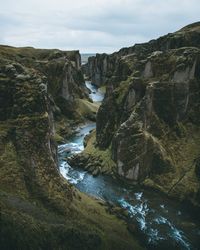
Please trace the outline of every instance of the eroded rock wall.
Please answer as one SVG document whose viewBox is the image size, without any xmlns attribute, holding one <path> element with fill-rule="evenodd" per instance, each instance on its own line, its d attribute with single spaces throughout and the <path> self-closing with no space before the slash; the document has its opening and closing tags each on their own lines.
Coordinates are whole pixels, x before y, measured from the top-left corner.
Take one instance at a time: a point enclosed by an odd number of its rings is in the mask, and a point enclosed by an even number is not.
<svg viewBox="0 0 200 250">
<path fill-rule="evenodd" d="M 84 82 L 83 75 L 81 71 L 81 59 L 79 51 L 71 51 L 49 50 L 35 49 L 30 47 L 24 48 L 17 48 L 6 46 L 0 46 L 0 54 L 5 57 L 20 63 L 25 66 L 33 68 L 40 72 L 47 78 L 48 84 L 48 91 L 57 107 L 55 107 L 55 111 L 63 113 L 65 115 L 73 117 L 76 109 L 75 100 L 77 98 L 88 98 L 88 94 L 84 86 Z"/>
<path fill-rule="evenodd" d="M 157 39 L 152 40 L 147 43 L 140 44 L 136 44 L 133 46 L 127 48 L 123 48 L 116 52 L 112 54 L 97 54 L 96 57 L 90 57 L 87 64 L 84 67 L 86 75 L 90 78 L 92 82 L 98 86 L 106 84 L 110 81 L 111 77 L 113 82 L 119 82 L 126 79 L 132 72 L 131 65 L 120 64 L 124 57 L 130 57 L 134 58 L 134 55 L 136 55 L 138 59 L 142 60 L 146 58 L 147 55 L 153 53 L 158 53 L 172 49 L 176 49 L 182 47 L 200 47 L 199 42 L 199 32 L 198 27 L 199 23 L 196 23 L 189 25 L 174 33 L 170 33 Z"/>
<path fill-rule="evenodd" d="M 123 49 L 111 55 L 99 55 L 95 58 L 91 59 L 93 63 L 89 61 L 88 65 L 94 75 L 97 69 L 104 69 L 106 64 L 104 60 L 113 61 L 112 70 L 108 75 L 106 70 L 101 70 L 102 76 L 100 79 L 105 79 L 100 84 L 106 84 L 107 89 L 105 98 L 98 112 L 97 119 L 96 141 L 100 149 L 106 149 L 111 147 L 112 153 L 112 158 L 115 162 L 117 166 L 116 171 L 120 177 L 132 183 L 143 183 L 158 189 L 182 199 L 189 199 L 194 204 L 199 203 L 200 184 L 195 172 L 196 159 L 200 154 L 200 79 L 199 75 L 200 59 L 200 23 L 195 23 L 184 28 L 176 32 L 146 43 Z"/>
<path fill-rule="evenodd" d="M 63 82 L 62 74 L 70 78 L 66 84 L 78 84 L 70 72 L 76 70 L 72 64 L 65 59 L 56 60 L 54 51 L 42 51 L 37 55 L 38 51 L 33 49 L 19 49 L 2 46 L 0 50 L 0 142 L 0 194 L 1 216 L 0 224 L 1 230 L 1 249 L 101 249 L 142 249 L 133 236 L 128 233 L 125 223 L 106 212 L 105 208 L 96 201 L 79 192 L 61 176 L 58 168 L 57 155 L 57 150 L 54 138 L 55 132 L 53 116 L 56 108 L 56 93 L 49 86 L 57 80 Z M 68 95 L 61 90 L 60 94 L 68 100 Z M 53 53 L 53 59 L 43 59 L 49 57 L 49 53 Z M 77 89 L 72 88 L 73 93 L 78 95 Z M 63 66 L 70 68 L 63 72 Z"/>
</svg>

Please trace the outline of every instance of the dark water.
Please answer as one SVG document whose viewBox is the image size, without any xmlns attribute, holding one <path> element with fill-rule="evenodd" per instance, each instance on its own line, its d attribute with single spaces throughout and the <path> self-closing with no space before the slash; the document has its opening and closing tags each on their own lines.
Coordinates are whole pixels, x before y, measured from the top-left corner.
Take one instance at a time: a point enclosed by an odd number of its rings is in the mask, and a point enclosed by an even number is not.
<svg viewBox="0 0 200 250">
<path fill-rule="evenodd" d="M 60 171 L 64 177 L 81 191 L 110 202 L 127 210 L 129 214 L 129 222 L 137 225 L 141 234 L 143 240 L 148 249 L 200 249 L 200 230 L 199 226 L 183 208 L 177 203 L 170 200 L 161 194 L 154 191 L 151 191 L 136 187 L 128 187 L 107 176 L 101 176 L 94 177 L 90 174 L 80 169 L 72 169 L 64 158 L 65 158 L 73 154 L 80 153 L 83 149 L 83 137 L 95 128 L 95 123 L 88 123 L 77 129 L 77 134 L 69 143 L 59 146 L 58 152 L 59 152 Z M 100 101 L 99 96 L 103 99 L 103 94 L 98 92 L 95 87 L 87 83 L 87 87 L 91 89 L 93 93 L 93 99 Z"/>
</svg>

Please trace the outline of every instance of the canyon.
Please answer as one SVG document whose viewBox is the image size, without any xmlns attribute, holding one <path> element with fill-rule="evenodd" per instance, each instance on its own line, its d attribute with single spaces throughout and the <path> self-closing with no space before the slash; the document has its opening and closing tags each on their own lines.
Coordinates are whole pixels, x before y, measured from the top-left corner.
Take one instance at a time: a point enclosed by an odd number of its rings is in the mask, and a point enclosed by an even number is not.
<svg viewBox="0 0 200 250">
<path fill-rule="evenodd" d="M 71 136 L 72 127 L 84 119 L 80 114 L 79 99 L 84 101 L 81 108 L 90 100 L 80 70 L 80 55 L 77 51 L 71 52 L 64 52 L 56 50 L 39 50 L 31 48 L 16 48 L 5 46 L 0 46 L 0 84 L 1 92 L 0 101 L 1 105 L 0 114 L 1 121 L 0 146 L 1 156 L 0 160 L 1 172 L 0 178 L 1 198 L 1 249 L 102 249 L 117 248 L 121 249 L 142 248 L 138 242 L 128 231 L 125 223 L 106 211 L 106 206 L 98 200 L 85 195 L 77 190 L 68 182 L 62 176 L 59 172 L 56 141 L 62 141 L 65 135 Z M 89 108 L 83 114 L 94 113 Z"/>
<path fill-rule="evenodd" d="M 0 150 L 1 154 L 0 163 L 1 169 L 0 178 L 1 212 L 1 249 L 157 249 L 198 249 L 199 224 L 187 217 L 193 213 L 195 218 L 199 218 L 200 204 L 200 22 L 186 26 L 178 31 L 143 44 L 138 44 L 111 54 L 99 54 L 88 58 L 88 62 L 81 65 L 81 56 L 79 51 L 68 51 L 27 48 L 18 48 L 0 45 Z M 154 222 L 160 225 L 166 224 L 174 234 L 174 241 L 167 245 L 168 237 L 162 241 L 157 230 L 163 230 L 149 227 L 145 232 L 145 225 L 159 206 L 160 217 L 154 218 Z M 179 220 L 186 224 L 187 232 L 191 231 L 191 239 L 189 244 L 174 225 L 163 217 L 161 210 L 169 205 L 172 218 L 181 215 Z M 188 212 L 176 210 L 176 206 L 184 206 Z M 151 242 L 154 236 L 157 241 Z M 155 204 L 148 204 L 154 201 L 156 196 Z M 168 201 L 164 207 L 163 201 Z"/>
<path fill-rule="evenodd" d="M 175 198 L 192 204 L 199 209 L 200 200 L 199 171 L 200 135 L 199 131 L 200 115 L 200 90 L 199 86 L 200 54 L 200 23 L 195 23 L 175 32 L 143 44 L 137 44 L 132 47 L 122 49 L 118 52 L 108 55 L 104 54 L 89 58 L 88 64 L 84 66 L 84 70 L 96 86 L 106 85 L 106 95 L 97 115 L 96 144 L 100 150 L 109 150 L 113 164 L 112 172 L 129 183 L 139 183 L 159 190 Z"/>
</svg>

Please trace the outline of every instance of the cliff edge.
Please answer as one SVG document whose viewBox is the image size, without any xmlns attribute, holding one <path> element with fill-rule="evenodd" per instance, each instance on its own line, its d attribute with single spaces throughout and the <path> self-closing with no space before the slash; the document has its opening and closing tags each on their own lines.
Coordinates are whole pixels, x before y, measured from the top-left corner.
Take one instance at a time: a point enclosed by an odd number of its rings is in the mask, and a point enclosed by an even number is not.
<svg viewBox="0 0 200 250">
<path fill-rule="evenodd" d="M 97 115 L 96 145 L 95 151 L 110 151 L 111 159 L 115 164 L 112 170 L 121 178 L 131 184 L 139 183 L 159 190 L 181 201 L 192 203 L 196 207 L 200 208 L 200 181 L 199 177 L 200 137 L 200 21 L 187 26 L 174 33 L 169 34 L 147 43 L 139 44 L 121 50 L 110 55 L 97 53 L 96 57 L 91 57 L 85 67 L 88 75 L 94 83 L 99 86 L 106 85 L 106 95 Z M 92 148 L 89 153 L 93 154 Z"/>
<path fill-rule="evenodd" d="M 15 48 L 1 45 L 0 50 L 0 136 L 0 163 L 1 169 L 0 173 L 1 231 L 1 249 L 117 249 L 142 249 L 135 238 L 128 232 L 126 224 L 114 216 L 107 213 L 105 204 L 81 193 L 65 180 L 59 172 L 57 160 L 57 146 L 55 142 L 55 120 L 54 116 L 58 113 L 68 119 L 67 113 L 63 112 L 59 103 L 59 98 L 63 98 L 65 105 L 69 102 L 73 102 L 75 96 L 86 95 L 81 85 L 81 75 L 79 60 L 80 56 L 78 52 L 63 52 L 55 50 L 36 50 L 32 48 Z"/>
</svg>

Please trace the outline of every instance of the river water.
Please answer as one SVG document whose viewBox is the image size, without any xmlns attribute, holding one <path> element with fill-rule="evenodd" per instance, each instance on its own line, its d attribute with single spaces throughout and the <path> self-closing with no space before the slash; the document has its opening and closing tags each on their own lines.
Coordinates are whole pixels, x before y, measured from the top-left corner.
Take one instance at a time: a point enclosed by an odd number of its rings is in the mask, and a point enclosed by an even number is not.
<svg viewBox="0 0 200 250">
<path fill-rule="evenodd" d="M 133 223 L 139 229 L 139 234 L 147 249 L 171 249 L 196 250 L 200 249 L 200 227 L 198 223 L 192 219 L 189 213 L 182 208 L 180 204 L 170 200 L 163 195 L 155 191 L 143 189 L 140 187 L 129 187 L 110 177 L 100 175 L 95 177 L 83 170 L 78 168 L 72 168 L 67 162 L 66 158 L 74 154 L 80 153 L 84 149 L 83 142 L 84 137 L 93 129 L 96 127 L 96 123 L 89 122 L 76 129 L 77 133 L 69 142 L 58 147 L 60 172 L 69 182 L 76 186 L 79 190 L 88 194 L 104 200 L 121 207 L 128 211 L 129 217 L 129 224 Z M 104 96 L 102 92 L 97 89 L 94 85 L 87 81 L 86 85 L 91 91 L 90 97 L 95 102 L 101 102 Z"/>
</svg>

